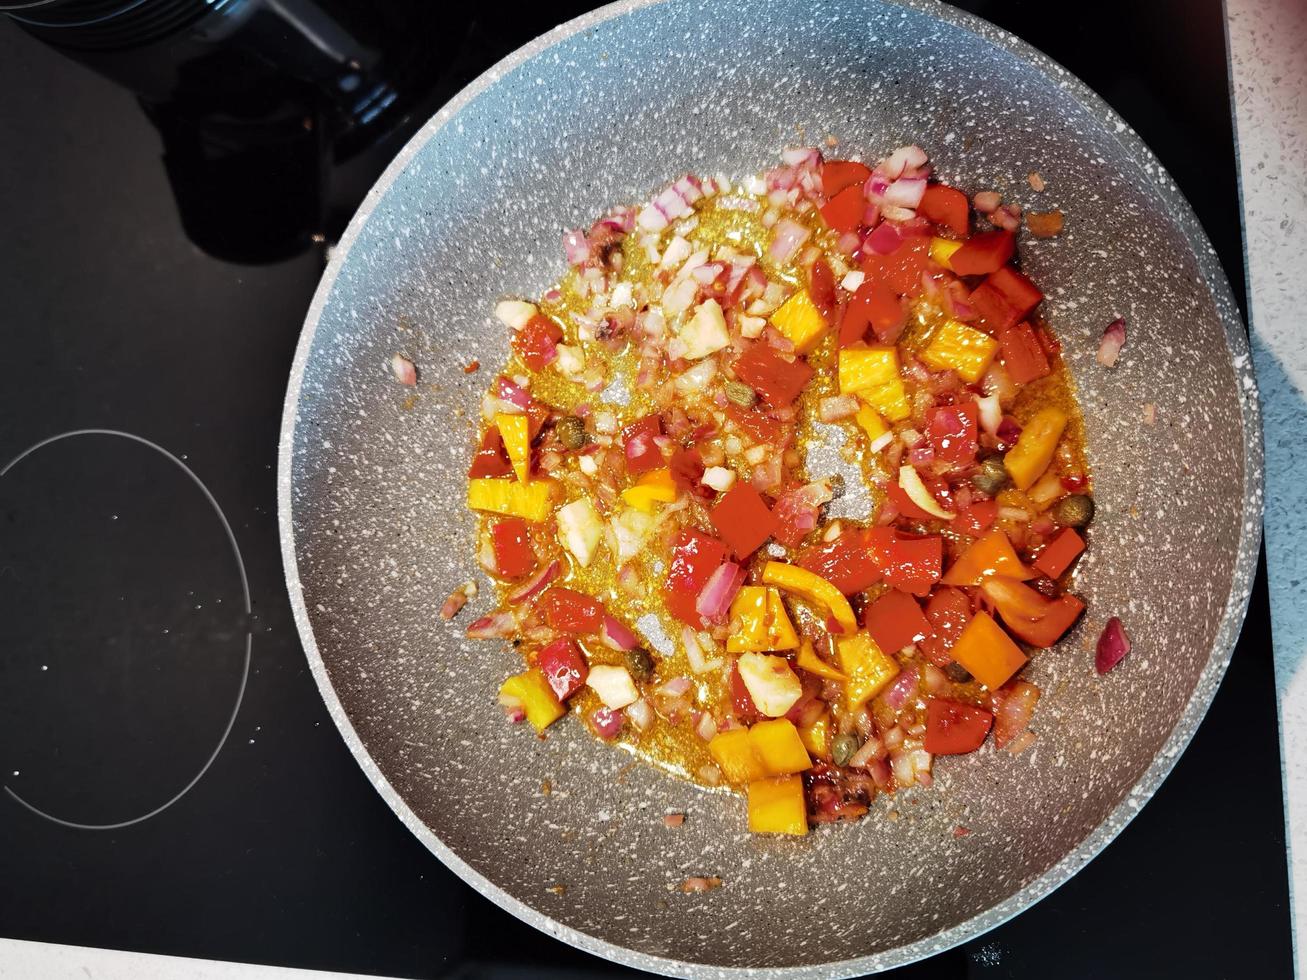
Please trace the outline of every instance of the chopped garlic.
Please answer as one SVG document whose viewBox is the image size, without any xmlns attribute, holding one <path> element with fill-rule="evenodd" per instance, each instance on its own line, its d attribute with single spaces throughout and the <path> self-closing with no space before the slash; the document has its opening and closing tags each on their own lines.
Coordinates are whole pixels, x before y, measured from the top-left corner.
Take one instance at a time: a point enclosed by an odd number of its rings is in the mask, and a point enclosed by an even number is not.
<svg viewBox="0 0 1307 980">
<path fill-rule="evenodd" d="M 639 693 L 626 667 L 610 665 L 597 665 L 591 667 L 585 683 L 594 690 L 605 706 L 611 710 L 618 710 L 627 706 L 639 699 Z"/>
<path fill-rule="evenodd" d="M 602 538 L 603 526 L 597 513 L 589 500 L 584 498 L 560 507 L 556 513 L 559 538 L 564 547 L 573 554 L 582 567 L 588 566 L 592 560 Z"/>
<path fill-rule="evenodd" d="M 534 304 L 519 300 L 504 300 L 495 305 L 494 314 L 503 324 L 514 330 L 521 330 L 538 311 Z"/>
<path fill-rule="evenodd" d="M 702 482 L 713 489 L 722 492 L 729 490 L 736 480 L 736 475 L 734 471 L 725 467 L 713 466 L 705 469 L 702 478 Z"/>
</svg>

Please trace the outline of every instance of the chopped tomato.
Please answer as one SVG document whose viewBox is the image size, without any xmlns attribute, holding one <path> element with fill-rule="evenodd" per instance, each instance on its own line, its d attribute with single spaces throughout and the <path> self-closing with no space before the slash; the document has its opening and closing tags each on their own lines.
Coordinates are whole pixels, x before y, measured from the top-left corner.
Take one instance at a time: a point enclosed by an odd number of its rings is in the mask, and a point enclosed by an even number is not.
<svg viewBox="0 0 1307 980">
<path fill-rule="evenodd" d="M 1062 530 L 1039 554 L 1033 564 L 1035 568 L 1054 579 L 1059 578 L 1086 547 L 1082 538 L 1073 528 L 1067 527 Z"/>
<path fill-rule="evenodd" d="M 865 164 L 859 162 L 834 160 L 824 162 L 821 169 L 821 174 L 824 196 L 829 199 L 850 186 L 857 185 L 860 189 L 872 173 Z"/>
<path fill-rule="evenodd" d="M 932 628 L 917 601 L 905 592 L 890 590 L 868 606 L 864 613 L 864 625 L 883 652 L 892 653 L 912 644 L 919 643 L 932 633 Z"/>
<path fill-rule="evenodd" d="M 817 543 L 803 550 L 796 560 L 799 566 L 824 578 L 846 595 L 851 595 L 869 587 L 881 578 L 880 565 L 873 559 L 868 543 L 867 532 L 859 528 L 844 531 L 834 541 Z"/>
<path fill-rule="evenodd" d="M 927 438 L 933 448 L 936 459 L 962 467 L 969 466 L 974 462 L 978 446 L 978 407 L 973 401 L 963 404 L 938 407 L 931 414 L 927 429 Z"/>
<path fill-rule="evenodd" d="M 749 485 L 737 482 L 718 502 L 709 515 L 711 521 L 721 537 L 739 559 L 746 559 L 771 536 L 777 525 L 777 520 L 758 492 Z"/>
<path fill-rule="evenodd" d="M 837 193 L 821 206 L 820 211 L 823 218 L 830 227 L 841 232 L 856 232 L 862 222 L 866 204 L 861 185 L 851 185 Z"/>
<path fill-rule="evenodd" d="M 881 569 L 885 583 L 919 596 L 925 596 L 935 582 L 939 580 L 942 564 L 942 538 L 937 535 L 919 537 L 900 534 L 890 527 L 877 527 L 870 530 L 869 537 L 872 554 Z"/>
<path fill-rule="evenodd" d="M 491 426 L 485 431 L 468 473 L 469 479 L 492 478 L 506 476 L 512 474 L 512 468 L 506 452 L 500 432 L 496 426 Z"/>
<path fill-rule="evenodd" d="M 541 649 L 537 655 L 536 665 L 545 676 L 551 688 L 560 701 L 565 701 L 579 690 L 584 684 L 589 672 L 588 663 L 574 641 L 567 638 L 560 638 Z"/>
<path fill-rule="evenodd" d="M 991 527 L 997 518 L 998 503 L 994 500 L 974 502 L 959 513 L 951 523 L 952 528 L 960 533 L 974 537 L 978 537 Z"/>
<path fill-rule="evenodd" d="M 663 424 L 661 416 L 654 414 L 640 419 L 625 427 L 621 432 L 628 474 L 635 475 L 664 466 L 663 453 L 653 440 L 663 432 Z"/>
<path fill-rule="evenodd" d="M 556 322 L 540 313 L 530 319 L 521 330 L 513 335 L 511 345 L 526 366 L 532 370 L 540 370 L 547 366 L 556 358 L 556 346 L 563 336 L 562 330 Z"/>
<path fill-rule="evenodd" d="M 933 183 L 928 185 L 917 210 L 920 215 L 939 225 L 946 227 L 956 235 L 962 237 L 967 234 L 969 226 L 969 203 L 966 194 L 961 191 L 943 184 Z"/>
<path fill-rule="evenodd" d="M 1015 236 L 1011 231 L 997 230 L 973 235 L 949 259 L 953 271 L 962 276 L 985 275 L 995 272 L 1006 264 L 1015 255 Z"/>
<path fill-rule="evenodd" d="M 735 371 L 740 379 L 751 386 L 772 407 L 787 406 L 796 399 L 814 372 L 801 357 L 789 362 L 767 343 L 759 342 L 752 345 L 735 363 Z"/>
<path fill-rule="evenodd" d="M 978 286 L 970 293 L 967 302 L 976 312 L 976 317 L 980 325 L 993 335 L 997 335 L 1020 321 L 1020 315 L 1001 293 L 986 281 Z"/>
<path fill-rule="evenodd" d="M 829 324 L 835 315 L 837 303 L 837 296 L 834 275 L 828 262 L 824 257 L 819 257 L 813 263 L 808 274 L 808 294 L 813 304 Z"/>
<path fill-rule="evenodd" d="M 517 578 L 527 574 L 535 569 L 538 560 L 530 545 L 526 522 L 520 518 L 507 518 L 496 521 L 491 528 L 492 542 L 496 567 L 499 575 L 506 578 Z"/>
<path fill-rule="evenodd" d="M 964 703 L 941 699 L 930 699 L 926 709 L 926 732 L 924 742 L 925 751 L 937 755 L 965 754 L 978 749 L 984 741 L 994 722 L 994 715 L 985 709 Z"/>
<path fill-rule="evenodd" d="M 705 499 L 711 499 L 714 494 L 712 488 L 706 486 L 701 482 L 705 467 L 701 455 L 697 449 L 679 449 L 672 454 L 668 464 L 673 480 L 677 487 Z"/>
<path fill-rule="evenodd" d="M 746 725 L 751 725 L 761 717 L 742 679 L 737 666 L 733 663 L 728 682 L 736 719 Z"/>
<path fill-rule="evenodd" d="M 782 434 L 783 424 L 761 410 L 756 408 L 745 409 L 732 403 L 727 405 L 726 410 L 728 417 L 740 428 L 749 434 L 756 443 L 776 443 Z"/>
<path fill-rule="evenodd" d="M 1048 376 L 1052 370 L 1047 355 L 1034 330 L 1029 323 L 1022 322 L 999 332 L 1000 357 L 1013 383 L 1024 384 Z"/>
<path fill-rule="evenodd" d="M 722 542 L 696 529 L 683 529 L 678 534 L 672 546 L 671 559 L 663 594 L 668 611 L 676 618 L 696 628 L 702 627 L 702 621 L 695 607 L 698 596 L 709 578 L 725 559 L 726 547 Z"/>
<path fill-rule="evenodd" d="M 602 624 L 604 612 L 602 605 L 591 597 L 564 587 L 551 587 L 540 596 L 536 604 L 549 627 L 563 632 L 585 634 L 597 632 Z"/>
<path fill-rule="evenodd" d="M 959 589 L 945 586 L 938 589 L 932 594 L 925 607 L 925 615 L 931 626 L 932 633 L 923 640 L 921 646 L 928 659 L 937 666 L 947 666 L 952 660 L 950 652 L 972 616 L 971 600 Z"/>
<path fill-rule="evenodd" d="M 1026 317 L 1044 298 L 1042 293 L 1028 277 L 1009 265 L 1005 265 L 989 275 L 986 282 L 997 290 L 1017 312 L 1020 318 Z"/>
<path fill-rule="evenodd" d="M 867 254 L 861 257 L 860 266 L 869 278 L 881 278 L 900 295 L 916 296 L 923 291 L 922 274 L 928 270 L 930 241 L 928 236 L 915 235 L 904 240 L 901 245 L 888 255 Z"/>
<path fill-rule="evenodd" d="M 975 541 L 962 553 L 943 578 L 944 583 L 950 585 L 979 585 L 987 576 L 1001 575 L 1020 580 L 1034 578 L 1034 572 L 1021 563 L 1007 535 L 1000 529 L 996 528 Z"/>
</svg>

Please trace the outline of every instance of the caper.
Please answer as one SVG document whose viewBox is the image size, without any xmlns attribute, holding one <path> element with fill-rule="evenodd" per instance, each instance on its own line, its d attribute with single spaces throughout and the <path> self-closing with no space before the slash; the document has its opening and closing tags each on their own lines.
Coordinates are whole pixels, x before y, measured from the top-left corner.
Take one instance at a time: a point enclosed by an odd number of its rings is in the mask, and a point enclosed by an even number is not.
<svg viewBox="0 0 1307 980">
<path fill-rule="evenodd" d="M 752 408 L 757 401 L 757 394 L 749 385 L 737 380 L 730 380 L 725 383 L 725 395 L 729 401 L 743 408 Z"/>
<path fill-rule="evenodd" d="M 956 683 L 968 683 L 973 679 L 971 674 L 957 662 L 953 661 L 944 668 L 944 672 L 949 679 Z"/>
<path fill-rule="evenodd" d="M 982 462 L 978 470 L 971 477 L 973 485 L 982 492 L 992 496 L 998 493 L 1010 480 L 1004 464 L 1003 457 L 995 455 L 989 457 Z"/>
<path fill-rule="evenodd" d="M 844 733 L 833 740 L 831 749 L 833 761 L 840 766 L 846 765 L 859 748 L 858 740 L 852 735 Z"/>
<path fill-rule="evenodd" d="M 625 652 L 625 659 L 628 670 L 635 679 L 640 680 L 648 679 L 654 672 L 654 662 L 647 650 L 640 648 L 634 648 Z"/>
<path fill-rule="evenodd" d="M 1060 525 L 1079 528 L 1086 526 L 1093 519 L 1095 507 L 1092 497 L 1084 494 L 1076 494 L 1064 498 L 1057 503 L 1053 510 L 1053 518 Z"/>
<path fill-rule="evenodd" d="M 586 441 L 586 435 L 584 423 L 581 419 L 574 416 L 565 416 L 555 421 L 555 431 L 560 441 L 566 449 L 573 450 L 582 448 Z"/>
</svg>

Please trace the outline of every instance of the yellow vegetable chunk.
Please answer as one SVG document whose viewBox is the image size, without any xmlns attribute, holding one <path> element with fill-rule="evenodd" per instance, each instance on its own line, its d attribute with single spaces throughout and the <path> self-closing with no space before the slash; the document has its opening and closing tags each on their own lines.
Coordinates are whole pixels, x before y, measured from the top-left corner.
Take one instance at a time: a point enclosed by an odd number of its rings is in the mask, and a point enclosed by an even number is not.
<svg viewBox="0 0 1307 980">
<path fill-rule="evenodd" d="M 996 690 L 1009 680 L 1026 662 L 1027 658 L 1017 645 L 987 612 L 980 611 L 970 620 L 951 651 L 953 658 L 990 690 Z"/>
<path fill-rule="evenodd" d="M 552 690 L 544 674 L 538 668 L 532 668 L 522 673 L 511 676 L 504 681 L 499 690 L 500 698 L 514 698 L 520 701 L 528 722 L 540 733 L 564 714 L 566 710 Z"/>
<path fill-rule="evenodd" d="M 876 410 L 868 404 L 861 404 L 855 416 L 855 420 L 867 437 L 869 444 L 873 444 L 884 435 L 890 431 Z"/>
<path fill-rule="evenodd" d="M 800 289 L 782 304 L 770 317 L 771 322 L 794 346 L 796 354 L 806 354 L 813 348 L 827 328 L 826 320 L 814 304 L 806 289 Z"/>
<path fill-rule="evenodd" d="M 826 606 L 844 631 L 851 634 L 857 631 L 858 625 L 850 605 L 840 590 L 823 578 L 798 566 L 770 560 L 763 569 L 762 580 L 764 584 L 775 586 L 797 594 L 810 601 Z"/>
<path fill-rule="evenodd" d="M 1031 487 L 1048 468 L 1054 457 L 1057 445 L 1065 429 L 1068 419 L 1066 413 L 1054 406 L 1040 410 L 1027 421 L 1015 446 L 1005 456 L 1004 463 L 1015 487 L 1024 491 Z"/>
<path fill-rule="evenodd" d="M 557 483 L 550 479 L 538 479 L 528 484 L 510 480 L 485 478 L 469 480 L 467 502 L 470 509 L 520 517 L 533 522 L 542 522 L 550 516 Z"/>
<path fill-rule="evenodd" d="M 848 679 L 845 688 L 845 697 L 848 710 L 856 711 L 888 685 L 899 672 L 899 666 L 893 658 L 884 653 L 867 633 L 861 632 L 836 638 L 837 651 L 841 666 Z"/>
<path fill-rule="evenodd" d="M 975 383 L 982 377 L 992 361 L 998 349 L 998 342 L 988 335 L 957 320 L 948 320 L 933 333 L 929 344 L 921 354 L 921 359 L 929 366 L 937 370 L 953 369 L 961 379 L 969 383 Z"/>
<path fill-rule="evenodd" d="M 621 492 L 622 499 L 629 505 L 645 513 L 653 513 L 656 503 L 670 503 L 676 501 L 677 489 L 669 468 L 662 467 L 642 475 L 635 485 Z"/>
<path fill-rule="evenodd" d="M 930 247 L 930 258 L 940 265 L 951 270 L 950 257 L 964 245 L 962 241 L 955 240 L 938 237 L 932 237 Z"/>
<path fill-rule="evenodd" d="M 748 819 L 750 831 L 756 833 L 772 833 L 802 836 L 807 833 L 808 828 L 802 778 L 796 775 L 751 782 L 748 787 Z"/>
<path fill-rule="evenodd" d="M 827 761 L 831 760 L 831 719 L 828 712 L 823 714 L 810 725 L 798 727 L 798 734 L 810 756 Z"/>
<path fill-rule="evenodd" d="M 840 351 L 838 361 L 838 377 L 840 392 L 844 394 L 878 388 L 899 379 L 899 363 L 897 349 L 892 346 L 876 346 L 864 348 L 848 348 Z"/>
<path fill-rule="evenodd" d="M 793 723 L 784 717 L 756 723 L 749 731 L 749 735 L 768 773 L 773 776 L 782 776 L 801 772 L 811 767 L 812 763 L 797 729 Z"/>
<path fill-rule="evenodd" d="M 754 652 L 747 652 L 740 655 L 736 665 L 741 680 L 755 706 L 761 714 L 770 718 L 779 718 L 787 713 L 803 695 L 802 684 L 784 657 Z"/>
<path fill-rule="evenodd" d="M 708 743 L 709 752 L 729 783 L 742 784 L 766 777 L 768 773 L 756 746 L 747 729 L 740 728 L 719 732 Z"/>
<path fill-rule="evenodd" d="M 819 658 L 811 642 L 805 640 L 800 648 L 795 664 L 800 668 L 823 678 L 843 683 L 847 680 L 846 676 L 840 671 Z"/>
<path fill-rule="evenodd" d="M 891 421 L 901 421 L 911 416 L 911 408 L 904 383 L 901 378 L 896 378 L 882 385 L 858 391 L 857 397 L 874 408 L 882 415 Z"/>
<path fill-rule="evenodd" d="M 799 646 L 799 639 L 777 590 L 763 586 L 743 586 L 732 602 L 729 614 L 730 622 L 740 621 L 740 628 L 729 635 L 727 641 L 727 652 L 762 652 L 793 649 Z"/>
<path fill-rule="evenodd" d="M 507 454 L 515 474 L 520 482 L 524 484 L 529 483 L 531 458 L 529 430 L 529 421 L 526 415 L 497 413 L 495 417 L 495 424 L 499 431 Z"/>
</svg>

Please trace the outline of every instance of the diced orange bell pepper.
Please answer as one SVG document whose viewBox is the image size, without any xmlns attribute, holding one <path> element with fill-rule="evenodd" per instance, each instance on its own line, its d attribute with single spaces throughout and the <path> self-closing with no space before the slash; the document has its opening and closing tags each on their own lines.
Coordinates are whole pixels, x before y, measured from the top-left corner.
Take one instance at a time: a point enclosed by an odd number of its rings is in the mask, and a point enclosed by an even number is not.
<svg viewBox="0 0 1307 980">
<path fill-rule="evenodd" d="M 1016 488 L 1024 491 L 1031 487 L 1047 469 L 1053 460 L 1057 445 L 1066 427 L 1068 420 L 1066 413 L 1056 407 L 1049 407 L 1039 411 L 1027 421 L 1016 444 L 1004 457 L 1004 464 Z"/>
<path fill-rule="evenodd" d="M 1085 543 L 1075 529 L 1066 527 L 1040 552 L 1034 563 L 1035 568 L 1051 578 L 1059 578 L 1077 557 L 1085 550 Z"/>
<path fill-rule="evenodd" d="M 831 728 L 832 724 L 830 714 L 826 711 L 818 719 L 809 725 L 799 727 L 798 732 L 805 748 L 810 756 L 829 762 L 831 758 Z"/>
<path fill-rule="evenodd" d="M 763 568 L 762 583 L 793 592 L 810 601 L 827 607 L 837 622 L 845 632 L 851 634 L 857 631 L 857 622 L 850 605 L 840 590 L 823 578 L 798 566 L 770 560 Z"/>
<path fill-rule="evenodd" d="M 468 493 L 467 502 L 470 509 L 521 517 L 531 522 L 543 522 L 553 512 L 553 501 L 558 485 L 553 479 L 536 479 L 529 484 L 501 479 L 473 479 L 468 481 Z"/>
<path fill-rule="evenodd" d="M 879 387 L 899 377 L 899 361 L 897 348 L 891 345 L 840 350 L 838 361 L 838 378 L 840 393 L 846 394 Z"/>
<path fill-rule="evenodd" d="M 764 652 L 793 649 L 799 646 L 799 639 L 778 591 L 764 586 L 745 586 L 740 589 L 731 605 L 728 618 L 732 622 L 739 621 L 741 626 L 727 637 L 727 652 Z"/>
<path fill-rule="evenodd" d="M 997 352 L 998 344 L 992 337 L 958 320 L 947 320 L 934 331 L 927 346 L 920 355 L 923 362 L 937 370 L 954 370 L 961 379 L 969 383 L 976 383 L 985 373 Z"/>
<path fill-rule="evenodd" d="M 827 322 L 806 289 L 800 289 L 782 304 L 770 317 L 771 322 L 794 346 L 795 354 L 806 354 L 813 348 L 827 329 Z"/>
<path fill-rule="evenodd" d="M 738 785 L 765 778 L 768 773 L 757 747 L 747 729 L 739 728 L 717 733 L 708 743 L 709 752 L 729 783 Z"/>
<path fill-rule="evenodd" d="M 811 641 L 804 640 L 800 648 L 795 662 L 798 667 L 815 675 L 827 679 L 843 683 L 847 680 L 846 676 L 840 671 L 823 660 L 817 655 Z"/>
<path fill-rule="evenodd" d="M 538 668 L 532 668 L 522 673 L 511 676 L 502 683 L 499 693 L 503 698 L 514 698 L 521 702 L 527 721 L 540 733 L 564 714 L 566 710 L 551 688 L 545 675 Z"/>
<path fill-rule="evenodd" d="M 1001 529 L 995 528 L 976 540 L 954 563 L 941 580 L 943 584 L 958 586 L 978 586 L 987 576 L 1000 575 L 1019 580 L 1026 580 L 1035 577 L 1035 573 L 1021 562 L 1007 536 Z"/>
<path fill-rule="evenodd" d="M 981 588 L 993 604 L 1009 630 L 1022 640 L 1036 647 L 1046 648 L 1055 644 L 1086 608 L 1083 602 L 1075 595 L 1065 594 L 1051 601 L 1021 582 L 999 576 L 986 578 Z"/>
<path fill-rule="evenodd" d="M 943 225 L 958 236 L 966 236 L 969 226 L 969 200 L 964 192 L 944 184 L 932 183 L 927 186 L 920 203 L 918 210 L 922 216 L 939 225 Z"/>
<path fill-rule="evenodd" d="M 1002 687 L 1028 660 L 1017 645 L 988 613 L 981 611 L 972 617 L 951 650 L 951 656 L 978 680 L 992 691 Z"/>
<path fill-rule="evenodd" d="M 677 487 L 669 467 L 661 467 L 642 474 L 636 484 L 621 492 L 622 499 L 631 506 L 645 513 L 653 513 L 656 503 L 670 503 L 675 501 L 677 496 Z"/>
<path fill-rule="evenodd" d="M 803 771 L 811 767 L 812 763 L 794 724 L 785 717 L 759 722 L 749 729 L 749 735 L 768 773 L 774 776 L 782 776 Z"/>
<path fill-rule="evenodd" d="M 849 711 L 856 711 L 877 694 L 899 673 L 899 665 L 894 659 L 883 652 L 868 633 L 862 632 L 849 636 L 837 637 L 836 643 L 839 660 L 848 680 L 845 686 L 845 699 Z"/>
<path fill-rule="evenodd" d="M 1015 235 L 1011 232 L 1002 230 L 973 234 L 950 259 L 953 271 L 962 276 L 984 275 L 995 272 L 1009 261 L 1015 253 Z"/>
<path fill-rule="evenodd" d="M 529 428 L 529 421 L 526 415 L 520 414 L 514 415 L 499 413 L 495 417 L 495 423 L 500 433 L 514 472 L 521 483 L 526 484 L 530 478 L 531 458 Z"/>
<path fill-rule="evenodd" d="M 801 775 L 792 775 L 752 782 L 748 785 L 748 821 L 750 831 L 756 833 L 775 833 L 802 836 L 808 831 L 806 804 Z"/>
</svg>

